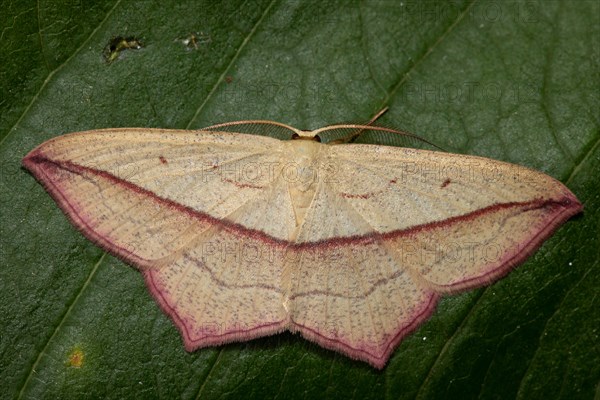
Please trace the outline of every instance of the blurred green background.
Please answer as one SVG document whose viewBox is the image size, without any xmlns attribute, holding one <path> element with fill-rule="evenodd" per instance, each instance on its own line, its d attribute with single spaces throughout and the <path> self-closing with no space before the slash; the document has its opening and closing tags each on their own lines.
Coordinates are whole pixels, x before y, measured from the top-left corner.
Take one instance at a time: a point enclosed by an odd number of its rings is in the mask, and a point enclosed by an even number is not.
<svg viewBox="0 0 600 400">
<path fill-rule="evenodd" d="M 456 398 L 589 399 L 598 395 L 600 374 L 599 227 L 600 184 L 600 3 L 596 1 L 307 1 L 110 1 L 3 1 L 0 19 L 0 247 L 0 395 L 4 398 L 361 398 Z M 138 272 L 98 249 L 78 233 L 34 178 L 19 166 L 22 156 L 45 140 L 69 132 L 110 127 L 196 128 L 239 119 L 270 119 L 308 130 L 336 122 L 365 121 L 385 105 L 391 108 L 378 123 L 414 132 L 448 150 L 508 161 L 540 170 L 564 182 L 585 205 L 584 213 L 568 222 L 523 265 L 494 285 L 443 299 L 433 317 L 399 346 L 383 371 L 326 350 L 290 333 L 186 353 L 176 328 L 151 299 Z M 145 45 L 142 49 L 124 51 L 110 64 L 102 52 L 116 36 L 135 37 Z"/>
</svg>

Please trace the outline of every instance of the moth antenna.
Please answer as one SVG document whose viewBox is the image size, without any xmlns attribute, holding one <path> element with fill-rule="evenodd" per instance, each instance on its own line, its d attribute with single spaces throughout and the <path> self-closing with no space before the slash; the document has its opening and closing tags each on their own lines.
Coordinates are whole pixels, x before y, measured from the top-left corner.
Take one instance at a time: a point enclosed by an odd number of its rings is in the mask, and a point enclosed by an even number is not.
<svg viewBox="0 0 600 400">
<path fill-rule="evenodd" d="M 312 132 L 315 135 L 329 130 L 344 129 L 357 129 L 357 131 L 348 136 L 333 140 L 326 144 L 341 144 L 350 143 L 358 137 L 363 131 L 367 130 L 385 132 L 396 134 L 420 141 L 429 145 L 441 151 L 446 151 L 445 149 L 417 135 L 409 132 L 384 127 L 367 125 L 345 124 L 347 125 L 333 125 L 318 129 Z"/>
<path fill-rule="evenodd" d="M 337 144 L 352 143 L 363 133 L 366 128 L 370 126 L 386 112 L 388 111 L 389 107 L 387 106 L 382 109 L 373 117 L 371 119 L 368 123 L 364 125 L 360 128 L 356 132 L 344 137 L 328 142 L 330 144 Z"/>
<path fill-rule="evenodd" d="M 378 119 L 386 112 L 390 109 L 389 108 L 388 105 L 381 110 L 366 124 L 367 126 L 371 125 Z"/>
<path fill-rule="evenodd" d="M 266 125 L 277 126 L 291 131 L 297 134 L 301 135 L 302 131 L 288 125 L 281 123 L 273 121 L 265 120 L 242 120 L 238 121 L 235 121 L 213 125 L 200 129 L 204 131 L 217 130 L 224 128 L 239 125 L 258 125 L 262 124 Z"/>
</svg>

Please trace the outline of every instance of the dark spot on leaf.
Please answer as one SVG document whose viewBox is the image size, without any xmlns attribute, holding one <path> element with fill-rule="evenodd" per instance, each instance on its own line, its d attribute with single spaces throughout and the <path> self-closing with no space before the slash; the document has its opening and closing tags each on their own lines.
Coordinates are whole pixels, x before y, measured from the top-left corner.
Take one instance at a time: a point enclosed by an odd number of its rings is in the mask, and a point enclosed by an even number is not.
<svg viewBox="0 0 600 400">
<path fill-rule="evenodd" d="M 211 36 L 202 32 L 198 33 L 194 32 L 183 38 L 179 39 L 184 45 L 188 51 L 191 50 L 198 50 L 200 45 L 209 44 L 211 41 Z"/>
<path fill-rule="evenodd" d="M 105 47 L 103 53 L 106 60 L 109 64 L 116 60 L 119 57 L 120 53 L 126 50 L 136 50 L 140 49 L 144 46 L 141 41 L 134 37 L 126 37 L 118 36 L 112 38 L 109 43 Z"/>
</svg>

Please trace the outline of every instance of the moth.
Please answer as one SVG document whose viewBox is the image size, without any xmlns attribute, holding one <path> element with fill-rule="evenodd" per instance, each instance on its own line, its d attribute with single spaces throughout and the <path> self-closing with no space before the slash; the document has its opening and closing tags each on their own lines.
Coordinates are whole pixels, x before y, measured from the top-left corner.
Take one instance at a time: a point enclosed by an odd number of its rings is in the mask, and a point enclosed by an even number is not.
<svg viewBox="0 0 600 400">
<path fill-rule="evenodd" d="M 193 131 L 137 128 L 102 129 L 64 135 L 45 142 L 24 157 L 23 164 L 50 194 L 72 223 L 92 242 L 140 270 L 153 297 L 178 328 L 188 351 L 235 341 L 243 341 L 288 330 L 327 348 L 382 369 L 399 342 L 431 315 L 441 296 L 485 285 L 501 278 L 535 251 L 562 223 L 582 210 L 582 205 L 566 186 L 548 175 L 517 165 L 474 156 L 407 148 L 365 144 L 321 143 L 317 139 L 342 130 L 352 139 L 365 130 L 407 135 L 381 126 L 334 125 L 307 132 L 271 121 L 238 121 Z M 292 141 L 248 133 L 269 133 L 277 129 Z"/>
</svg>

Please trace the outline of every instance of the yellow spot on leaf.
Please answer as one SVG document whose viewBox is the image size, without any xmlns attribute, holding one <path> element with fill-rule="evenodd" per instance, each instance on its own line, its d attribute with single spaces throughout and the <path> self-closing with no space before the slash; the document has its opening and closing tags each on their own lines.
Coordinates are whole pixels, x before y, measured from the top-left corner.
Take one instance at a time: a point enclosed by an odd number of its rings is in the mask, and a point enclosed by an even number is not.
<svg viewBox="0 0 600 400">
<path fill-rule="evenodd" d="M 84 355 L 83 351 L 79 348 L 77 347 L 69 354 L 68 361 L 68 365 L 75 368 L 81 368 L 83 364 L 84 360 Z"/>
</svg>

